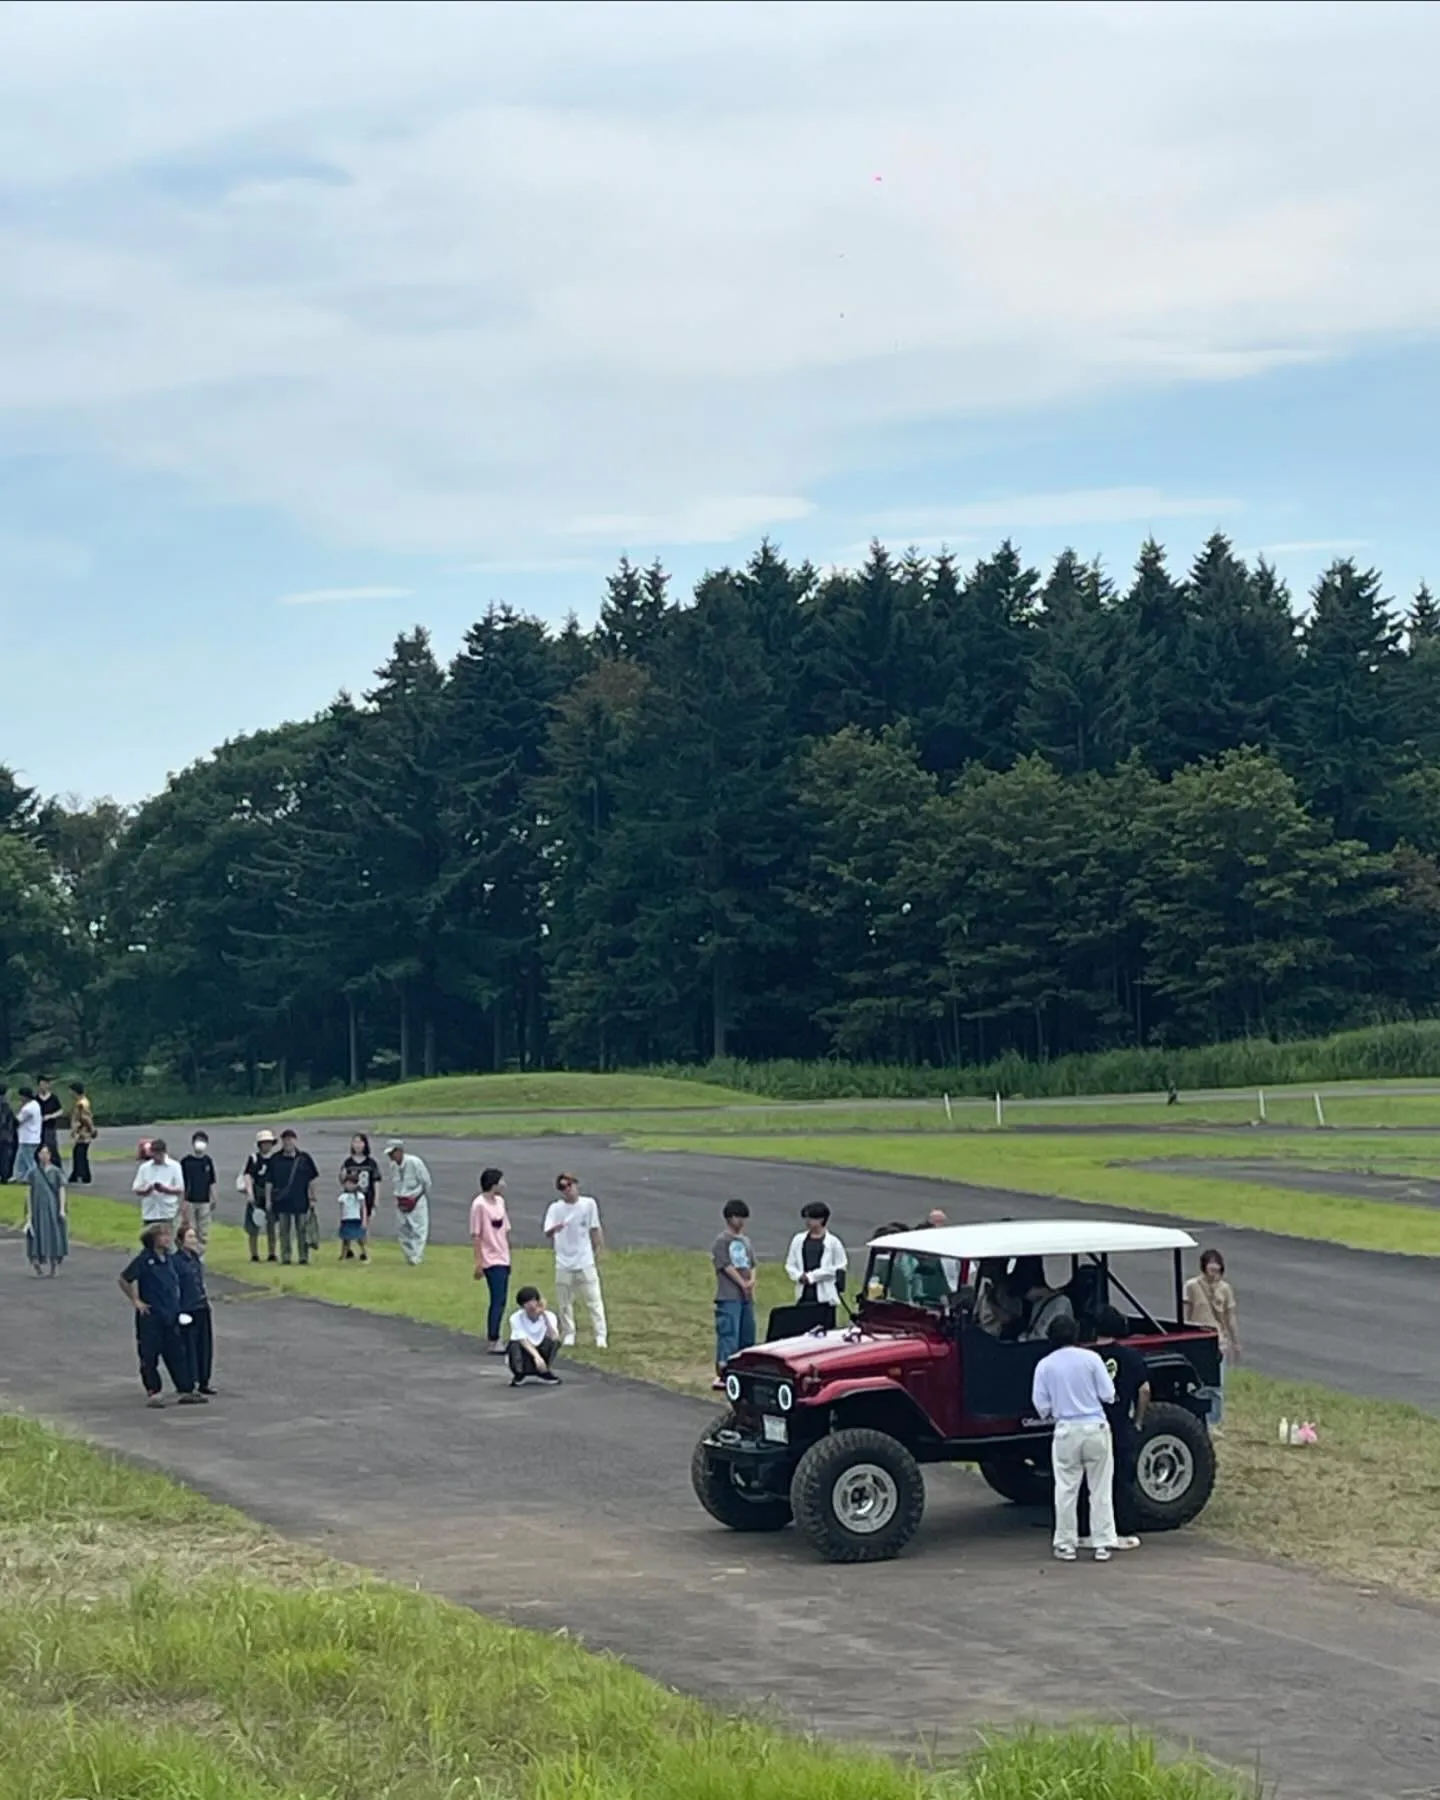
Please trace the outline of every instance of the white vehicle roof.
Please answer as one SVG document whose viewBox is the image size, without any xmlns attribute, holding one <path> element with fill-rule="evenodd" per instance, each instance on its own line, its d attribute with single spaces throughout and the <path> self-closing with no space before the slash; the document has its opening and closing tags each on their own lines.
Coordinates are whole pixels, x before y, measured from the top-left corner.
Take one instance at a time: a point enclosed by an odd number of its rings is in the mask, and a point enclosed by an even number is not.
<svg viewBox="0 0 1440 1800">
<path fill-rule="evenodd" d="M 951 1259 L 973 1260 L 1052 1255 L 1075 1256 L 1196 1248 L 1196 1239 L 1182 1229 L 1103 1220 L 1009 1221 L 922 1229 L 888 1234 L 871 1240 L 871 1249 L 912 1251 Z"/>
</svg>

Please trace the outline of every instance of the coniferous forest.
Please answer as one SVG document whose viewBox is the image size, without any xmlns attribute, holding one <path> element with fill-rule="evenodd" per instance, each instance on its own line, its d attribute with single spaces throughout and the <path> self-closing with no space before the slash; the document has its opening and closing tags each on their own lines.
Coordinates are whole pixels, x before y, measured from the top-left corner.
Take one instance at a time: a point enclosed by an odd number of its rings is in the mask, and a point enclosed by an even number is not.
<svg viewBox="0 0 1440 1800">
<path fill-rule="evenodd" d="M 423 629 L 401 634 L 363 697 L 341 696 L 321 715 L 227 743 L 134 811 L 46 800 L 0 770 L 0 1065 L 104 1069 L 123 1081 L 149 1066 L 206 1089 L 243 1086 L 264 1065 L 313 1084 L 386 1073 L 824 1056 L 933 1064 L 1303 1033 L 1440 1012 L 1440 608 L 1426 590 L 1397 604 L 1376 572 L 1339 560 L 1298 600 L 1263 559 L 1250 566 L 1217 534 L 1183 573 L 1150 541 L 1123 584 L 1067 552 L 1045 575 L 1007 544 L 972 566 L 873 547 L 862 569 L 822 574 L 763 544 L 745 566 L 714 571 L 682 598 L 660 566 L 619 565 L 591 631 L 492 606 L 442 667 Z"/>
</svg>

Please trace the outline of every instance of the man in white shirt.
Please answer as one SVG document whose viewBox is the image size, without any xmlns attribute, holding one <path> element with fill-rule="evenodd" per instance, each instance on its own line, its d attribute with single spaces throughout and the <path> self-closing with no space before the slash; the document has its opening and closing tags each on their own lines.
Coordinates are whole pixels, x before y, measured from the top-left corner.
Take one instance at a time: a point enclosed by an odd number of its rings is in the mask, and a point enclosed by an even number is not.
<svg viewBox="0 0 1440 1800">
<path fill-rule="evenodd" d="M 1114 1454 L 1106 1407 L 1115 1404 L 1115 1386 L 1099 1354 L 1077 1344 L 1078 1328 L 1072 1315 L 1055 1317 L 1047 1333 L 1054 1348 L 1036 1367 L 1032 1389 L 1033 1408 L 1040 1418 L 1054 1421 L 1052 1460 L 1055 1488 L 1054 1556 L 1060 1561 L 1075 1562 L 1078 1551 L 1078 1502 L 1082 1480 L 1089 1486 L 1092 1539 L 1096 1561 L 1109 1561 L 1114 1550 L 1135 1548 L 1139 1540 L 1121 1539 L 1116 1532 L 1113 1499 Z"/>
<path fill-rule="evenodd" d="M 556 1274 L 555 1289 L 562 1345 L 573 1346 L 576 1340 L 574 1302 L 577 1295 L 586 1305 L 598 1350 L 607 1348 L 607 1322 L 597 1265 L 597 1255 L 604 1247 L 598 1206 L 593 1198 L 580 1195 L 576 1176 L 563 1173 L 556 1180 L 558 1199 L 549 1206 L 542 1228 L 554 1247 Z"/>
<path fill-rule="evenodd" d="M 521 1288 L 516 1297 L 519 1304 L 510 1321 L 510 1334 L 507 1351 L 512 1387 L 518 1387 L 530 1375 L 550 1385 L 560 1384 L 561 1378 L 554 1373 L 552 1366 L 559 1347 L 559 1328 L 555 1313 L 546 1309 L 538 1289 L 527 1285 Z"/>
<path fill-rule="evenodd" d="M 397 1236 L 405 1261 L 412 1266 L 421 1264 L 428 1239 L 429 1209 L 432 1187 L 428 1165 L 417 1155 L 407 1152 L 402 1140 L 391 1140 L 386 1147 L 386 1156 L 395 1165 L 394 1190 L 397 1213 Z"/>
<path fill-rule="evenodd" d="M 11 1178 L 16 1183 L 26 1183 L 35 1165 L 43 1131 L 42 1108 L 33 1090 L 23 1086 L 18 1091 L 22 1103 L 17 1114 L 17 1154 Z"/>
<path fill-rule="evenodd" d="M 179 1214 L 184 1196 L 184 1175 L 179 1163 L 169 1157 L 165 1141 L 159 1137 L 149 1142 L 147 1159 L 139 1165 L 131 1189 L 140 1198 L 142 1227 L 157 1223 L 173 1223 Z"/>
</svg>

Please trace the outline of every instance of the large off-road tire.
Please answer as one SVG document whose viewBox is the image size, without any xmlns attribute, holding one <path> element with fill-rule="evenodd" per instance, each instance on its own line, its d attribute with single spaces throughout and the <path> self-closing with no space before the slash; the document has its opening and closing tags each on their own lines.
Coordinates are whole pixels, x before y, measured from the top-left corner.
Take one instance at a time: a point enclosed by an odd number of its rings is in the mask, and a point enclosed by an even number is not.
<svg viewBox="0 0 1440 1800">
<path fill-rule="evenodd" d="M 736 1467 L 709 1450 L 705 1441 L 716 1429 L 731 1424 L 732 1414 L 726 1412 L 718 1415 L 696 1447 L 692 1457 L 691 1478 L 694 1491 L 704 1509 L 719 1522 L 736 1531 L 759 1532 L 779 1531 L 790 1524 L 792 1516 L 791 1501 L 783 1494 L 753 1491 L 736 1481 Z"/>
<path fill-rule="evenodd" d="M 1122 1528 L 1130 1527 L 1143 1534 L 1176 1529 L 1194 1520 L 1206 1506 L 1213 1490 L 1216 1470 L 1214 1451 L 1207 1425 L 1185 1406 L 1162 1401 L 1147 1408 L 1137 1447 L 1135 1482 L 1122 1496 L 1117 1482 L 1117 1512 Z"/>
<path fill-rule="evenodd" d="M 859 1563 L 891 1559 L 903 1549 L 918 1527 L 924 1510 L 925 1490 L 920 1468 L 902 1442 L 886 1433 L 867 1429 L 845 1429 L 821 1439 L 806 1451 L 795 1470 L 790 1495 L 796 1525 L 813 1548 L 830 1563 Z"/>
<path fill-rule="evenodd" d="M 1039 1452 L 1015 1453 L 983 1459 L 978 1465 L 980 1474 L 993 1490 L 1007 1500 L 1021 1506 L 1047 1508 L 1053 1505 L 1054 1492 L 1052 1467 L 1047 1443 Z"/>
</svg>

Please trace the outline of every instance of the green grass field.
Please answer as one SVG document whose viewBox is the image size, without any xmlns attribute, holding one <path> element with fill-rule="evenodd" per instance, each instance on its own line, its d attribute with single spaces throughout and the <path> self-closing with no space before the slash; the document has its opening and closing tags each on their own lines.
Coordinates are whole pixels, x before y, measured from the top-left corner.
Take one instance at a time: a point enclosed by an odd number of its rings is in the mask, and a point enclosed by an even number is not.
<svg viewBox="0 0 1440 1800">
<path fill-rule="evenodd" d="M 1057 1197 L 1124 1210 L 1169 1213 L 1196 1220 L 1331 1242 L 1358 1249 L 1440 1256 L 1440 1210 L 1301 1192 L 1211 1176 L 1151 1172 L 1125 1165 L 1158 1156 L 1220 1157 L 1239 1153 L 1208 1138 L 1086 1135 L 1082 1137 L 928 1136 L 675 1136 L 649 1132 L 635 1135 L 633 1146 L 646 1150 L 690 1152 L 848 1168 L 972 1184 L 1043 1197 Z M 1285 1160 L 1311 1160 L 1308 1141 L 1303 1150 L 1292 1143 L 1272 1147 Z M 1327 1156 L 1344 1158 L 1346 1146 L 1328 1139 Z"/>
<path fill-rule="evenodd" d="M 387 1116 L 400 1118 L 482 1111 L 568 1110 L 602 1108 L 614 1110 L 691 1109 L 730 1104 L 754 1104 L 754 1096 L 717 1086 L 654 1076 L 556 1072 L 443 1077 L 376 1088 L 307 1105 L 276 1115 L 291 1119 Z"/>
<path fill-rule="evenodd" d="M 935 1769 L 801 1740 L 754 1720 L 722 1716 L 568 1640 L 505 1627 L 424 1594 L 391 1586 L 286 1544 L 185 1488 L 123 1464 L 27 1420 L 0 1416 L 0 1779 L 6 1800 L 491 1800 L 1040 1800 L 1236 1800 L 1240 1787 L 1194 1763 L 1168 1764 L 1143 1737 L 1085 1732 L 998 1738 L 961 1768 Z"/>
<path fill-rule="evenodd" d="M 1205 1530 L 1237 1548 L 1319 1566 L 1334 1574 L 1390 1585 L 1401 1591 L 1440 1601 L 1440 1537 L 1433 1528 L 1433 1496 L 1440 1491 L 1440 1420 L 1412 1408 L 1353 1398 L 1326 1389 L 1281 1382 L 1240 1370 L 1232 1378 L 1217 1497 L 1205 1516 Z M 623 1250 L 609 1254 L 602 1265 L 613 1347 L 602 1353 L 581 1343 L 567 1358 L 699 1395 L 709 1392 L 713 1278 L 703 1247 L 692 1255 L 673 1250 Z M 220 1226 L 212 1233 L 211 1268 L 254 1284 L 256 1294 L 283 1293 L 419 1320 L 478 1338 L 484 1330 L 484 1287 L 473 1280 L 473 1258 L 465 1247 L 433 1246 L 418 1270 L 404 1265 L 394 1244 L 381 1242 L 370 1265 L 336 1263 L 330 1246 L 310 1268 L 249 1264 L 244 1234 L 234 1226 Z M 130 1204 L 81 1195 L 72 1203 L 72 1230 L 78 1240 L 116 1249 L 129 1252 L 137 1226 Z M 1275 1438 L 1280 1416 L 1312 1418 L 1321 1426 L 1321 1445 L 1302 1451 L 1282 1450 Z M 517 1253 L 514 1281 L 547 1285 L 551 1258 L 539 1250 Z M 783 1271 L 769 1263 L 760 1269 L 761 1310 L 790 1297 Z M 220 1308 L 216 1378 L 223 1385 L 231 1308 Z M 0 1189 L 0 1219 L 13 1224 L 20 1214 L 18 1193 Z"/>
</svg>

